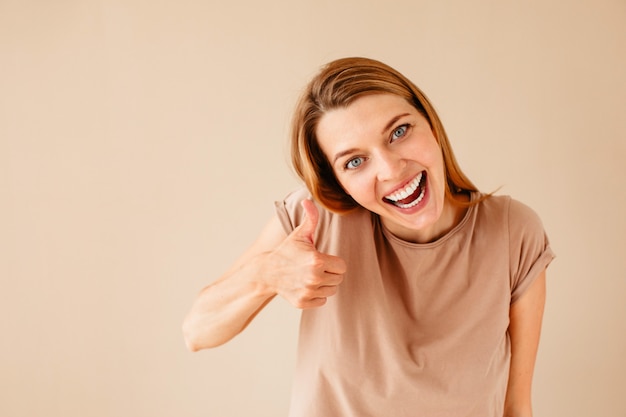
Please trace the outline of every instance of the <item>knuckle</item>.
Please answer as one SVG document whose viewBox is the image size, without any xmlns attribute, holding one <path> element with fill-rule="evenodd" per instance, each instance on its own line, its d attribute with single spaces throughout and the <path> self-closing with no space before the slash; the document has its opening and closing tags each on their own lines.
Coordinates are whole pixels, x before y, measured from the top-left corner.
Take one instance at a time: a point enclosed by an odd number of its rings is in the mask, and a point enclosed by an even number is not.
<svg viewBox="0 0 626 417">
<path fill-rule="evenodd" d="M 310 264 L 312 268 L 318 270 L 318 269 L 322 269 L 325 265 L 325 261 L 324 260 L 319 253 L 315 253 L 312 257 Z"/>
<path fill-rule="evenodd" d="M 305 308 L 308 300 L 305 297 L 301 296 L 297 296 L 292 300 L 292 304 L 296 307 L 301 309 Z"/>
<path fill-rule="evenodd" d="M 315 288 L 319 287 L 321 279 L 320 278 L 317 274 L 313 273 L 307 275 L 304 281 L 304 285 L 307 290 L 315 289 Z"/>
<path fill-rule="evenodd" d="M 295 300 L 298 305 L 305 305 L 309 302 L 311 298 L 310 293 L 308 290 L 303 290 L 297 295 L 296 300 Z"/>
</svg>

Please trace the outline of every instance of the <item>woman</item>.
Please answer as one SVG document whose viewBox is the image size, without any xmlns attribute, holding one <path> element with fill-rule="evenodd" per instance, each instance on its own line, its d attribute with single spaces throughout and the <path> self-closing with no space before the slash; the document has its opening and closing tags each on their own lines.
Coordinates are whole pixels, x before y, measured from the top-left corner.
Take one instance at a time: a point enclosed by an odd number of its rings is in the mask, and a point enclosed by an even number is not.
<svg viewBox="0 0 626 417">
<path fill-rule="evenodd" d="M 253 245 L 227 273 L 200 293 L 184 323 L 184 334 L 190 350 L 219 346 L 241 332 L 271 299 L 278 294 L 303 311 L 290 417 L 374 416 L 531 416 L 531 383 L 545 299 L 545 269 L 554 257 L 538 217 L 531 209 L 508 197 L 482 194 L 460 170 L 438 116 L 424 94 L 400 73 L 380 62 L 363 58 L 348 58 L 331 62 L 311 81 L 298 104 L 293 121 L 292 163 L 306 186 L 276 205 L 276 214 Z"/>
</svg>

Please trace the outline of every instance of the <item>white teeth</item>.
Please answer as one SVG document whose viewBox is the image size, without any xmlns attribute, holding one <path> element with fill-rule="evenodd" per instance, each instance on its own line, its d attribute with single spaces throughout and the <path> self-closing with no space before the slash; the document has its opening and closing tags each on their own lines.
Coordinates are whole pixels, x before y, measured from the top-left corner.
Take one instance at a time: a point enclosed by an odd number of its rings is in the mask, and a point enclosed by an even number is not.
<svg viewBox="0 0 626 417">
<path fill-rule="evenodd" d="M 396 192 L 390 195 L 385 197 L 387 199 L 395 203 L 408 197 L 414 193 L 418 188 L 422 178 L 422 173 L 421 173 L 403 189 Z M 419 202 L 423 196 L 423 189 L 421 193 L 417 200 L 407 205 L 397 204 L 400 208 L 406 208 L 411 207 L 418 203 L 415 202 Z M 402 207 L 407 206 L 409 207 Z"/>
<path fill-rule="evenodd" d="M 424 196 L 425 190 L 426 189 L 422 188 L 421 192 L 417 199 L 412 202 L 408 204 L 402 204 L 397 202 L 393 203 L 398 207 L 403 209 L 407 209 L 415 206 L 421 202 Z"/>
</svg>

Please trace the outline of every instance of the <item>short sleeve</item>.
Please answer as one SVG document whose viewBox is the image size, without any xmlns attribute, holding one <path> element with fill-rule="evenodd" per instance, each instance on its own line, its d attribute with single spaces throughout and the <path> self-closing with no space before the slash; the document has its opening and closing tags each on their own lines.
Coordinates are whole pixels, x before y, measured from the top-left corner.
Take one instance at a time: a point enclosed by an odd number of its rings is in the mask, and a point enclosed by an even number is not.
<svg viewBox="0 0 626 417">
<path fill-rule="evenodd" d="M 275 207 L 276 213 L 282 225 L 285 232 L 289 234 L 301 223 L 304 217 L 304 210 L 301 205 L 301 202 L 305 199 L 310 199 L 311 197 L 307 189 L 303 187 L 303 188 L 297 190 L 290 193 L 281 201 L 275 201 Z"/>
<path fill-rule="evenodd" d="M 531 208 L 511 198 L 508 217 L 509 233 L 510 270 L 511 288 L 511 304 L 518 300 L 553 259 L 555 255 L 550 246 L 549 240 L 539 217 Z"/>
</svg>

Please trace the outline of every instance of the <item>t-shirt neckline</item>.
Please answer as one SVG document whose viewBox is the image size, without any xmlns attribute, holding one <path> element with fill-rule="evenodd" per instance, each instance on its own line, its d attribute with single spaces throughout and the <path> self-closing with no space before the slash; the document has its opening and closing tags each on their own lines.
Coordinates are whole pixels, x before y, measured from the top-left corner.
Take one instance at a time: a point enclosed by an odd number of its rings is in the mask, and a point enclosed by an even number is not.
<svg viewBox="0 0 626 417">
<path fill-rule="evenodd" d="M 476 208 L 477 204 L 474 202 L 479 198 L 480 192 L 470 192 L 470 201 L 472 204 L 468 208 L 462 220 L 453 228 L 445 234 L 432 242 L 424 243 L 420 243 L 410 242 L 399 237 L 393 234 L 382 222 L 379 215 L 372 213 L 375 218 L 375 221 L 378 225 L 387 239 L 407 247 L 416 248 L 433 248 L 442 245 L 458 233 L 468 222 Z"/>
</svg>

